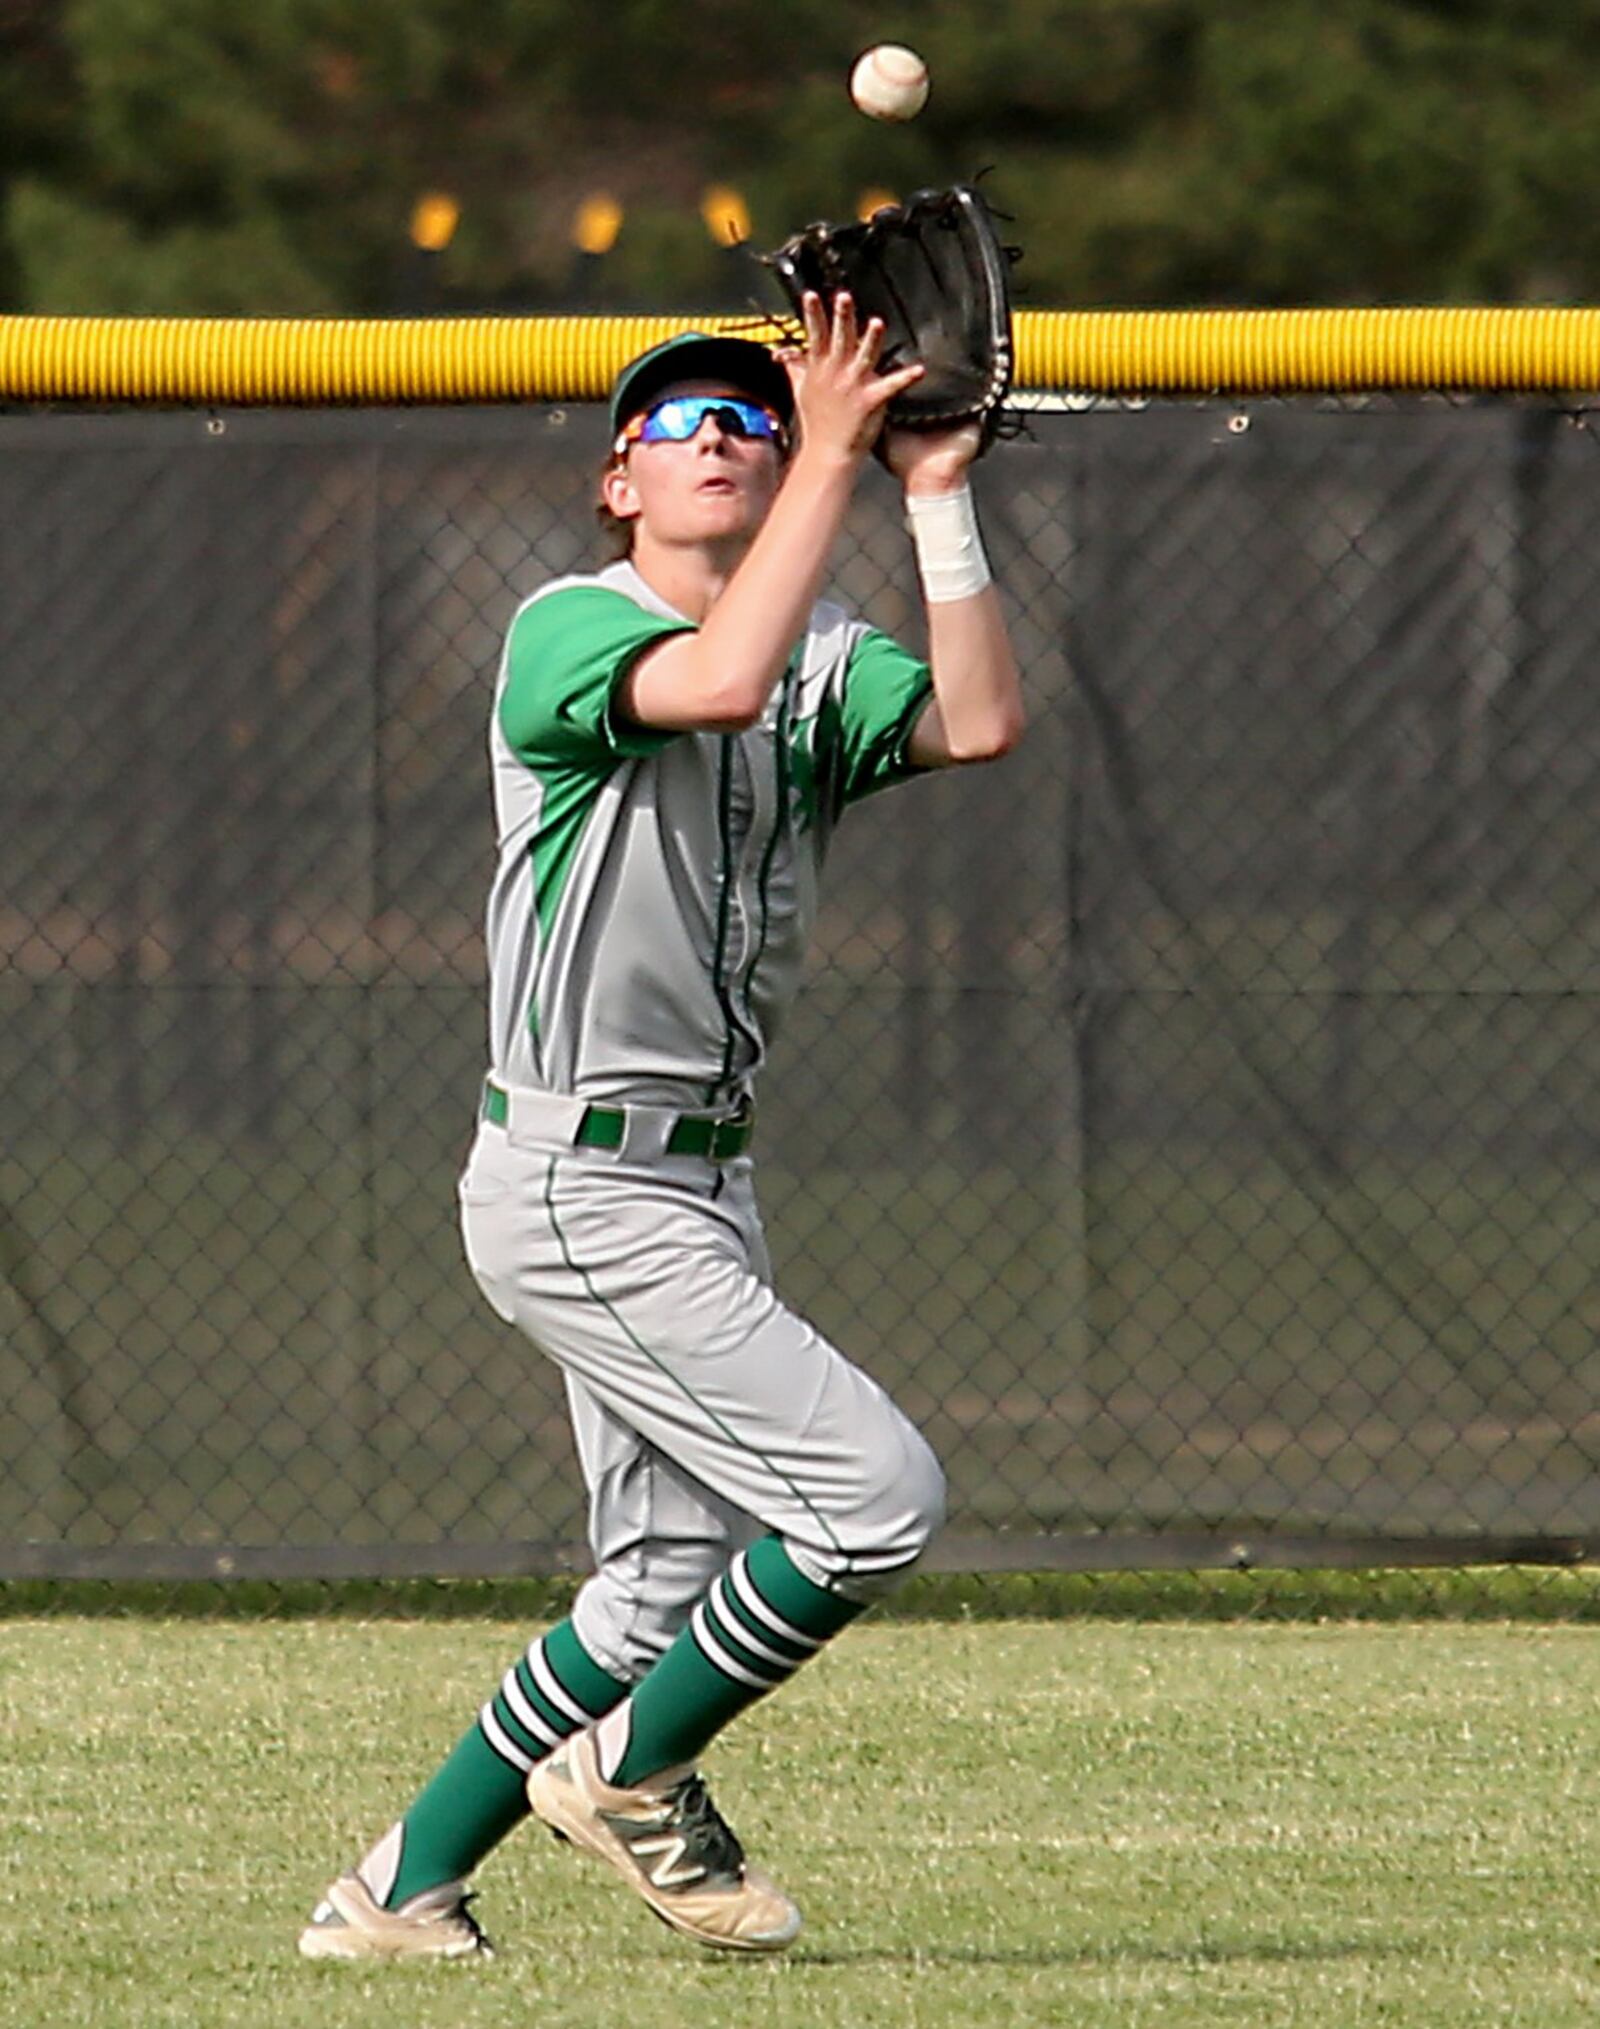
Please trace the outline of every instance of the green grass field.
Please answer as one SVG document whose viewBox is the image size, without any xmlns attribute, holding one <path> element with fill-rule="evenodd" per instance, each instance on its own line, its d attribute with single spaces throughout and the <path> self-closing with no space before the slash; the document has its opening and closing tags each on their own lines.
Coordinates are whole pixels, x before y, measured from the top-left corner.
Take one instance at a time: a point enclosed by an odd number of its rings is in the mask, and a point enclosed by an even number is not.
<svg viewBox="0 0 1600 2029">
<path fill-rule="evenodd" d="M 1255 2025 L 1592 2025 L 1600 2001 L 1600 1629 L 1520 1623 L 1216 1624 L 1098 1620 L 868 1623 L 730 1732 L 708 1763 L 727 1814 L 807 1909 L 808 1931 L 782 1962 L 717 1961 L 669 1935 L 601 1870 L 526 1828 L 483 1868 L 479 1910 L 502 1950 L 489 1965 L 371 1970 L 300 1962 L 294 1932 L 328 1875 L 396 1812 L 530 1632 L 515 1621 L 89 1619 L 0 1621 L 4 1834 L 0 1841 L 0 2025 L 210 2029 L 604 2029 L 634 2023 L 716 2029 L 1026 2029 L 1050 2023 L 1133 2029 Z"/>
</svg>

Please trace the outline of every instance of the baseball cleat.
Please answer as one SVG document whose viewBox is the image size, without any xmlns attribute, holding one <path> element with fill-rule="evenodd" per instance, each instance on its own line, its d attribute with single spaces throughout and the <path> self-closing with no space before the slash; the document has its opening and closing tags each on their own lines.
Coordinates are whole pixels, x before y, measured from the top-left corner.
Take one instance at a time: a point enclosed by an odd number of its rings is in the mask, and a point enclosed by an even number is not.
<svg viewBox="0 0 1600 2029">
<path fill-rule="evenodd" d="M 492 1957 L 494 1950 L 466 1906 L 470 1899 L 459 1882 L 448 1882 L 418 1893 L 391 1911 L 377 1902 L 358 1874 L 348 1874 L 333 1882 L 299 1939 L 299 1952 L 307 1958 L 384 1959 Z"/>
<path fill-rule="evenodd" d="M 651 1784 L 619 1789 L 601 1779 L 592 1730 L 574 1735 L 532 1769 L 526 1789 L 535 1814 L 559 1836 L 610 1864 L 660 1919 L 683 1934 L 713 1948 L 752 1952 L 779 1951 L 791 1943 L 801 1928 L 801 1912 L 773 1882 L 746 1863 L 740 1844 L 711 1801 L 703 1780 L 696 1774 L 667 1772 Z"/>
</svg>

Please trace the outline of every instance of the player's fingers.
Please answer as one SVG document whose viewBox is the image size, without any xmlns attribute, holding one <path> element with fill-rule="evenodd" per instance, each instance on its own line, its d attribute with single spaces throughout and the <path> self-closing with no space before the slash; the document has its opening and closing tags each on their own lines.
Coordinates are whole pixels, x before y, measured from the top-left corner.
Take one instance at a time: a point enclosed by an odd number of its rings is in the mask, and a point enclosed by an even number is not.
<svg viewBox="0 0 1600 2029">
<path fill-rule="evenodd" d="M 856 307 L 853 299 L 847 291 L 839 291 L 835 298 L 834 309 L 833 342 L 836 353 L 846 360 L 855 350 L 859 341 Z"/>
<path fill-rule="evenodd" d="M 871 384 L 871 390 L 875 406 L 885 406 L 899 394 L 907 389 L 925 375 L 926 368 L 920 361 L 906 367 L 877 375 Z"/>
<path fill-rule="evenodd" d="M 828 323 L 820 295 L 808 290 L 802 297 L 802 318 L 805 329 L 805 351 L 813 356 L 819 351 L 825 349 L 828 336 Z"/>
<path fill-rule="evenodd" d="M 872 316 L 868 321 L 858 340 L 856 355 L 857 363 L 865 368 L 875 366 L 882 345 L 885 329 L 884 319 Z"/>
</svg>

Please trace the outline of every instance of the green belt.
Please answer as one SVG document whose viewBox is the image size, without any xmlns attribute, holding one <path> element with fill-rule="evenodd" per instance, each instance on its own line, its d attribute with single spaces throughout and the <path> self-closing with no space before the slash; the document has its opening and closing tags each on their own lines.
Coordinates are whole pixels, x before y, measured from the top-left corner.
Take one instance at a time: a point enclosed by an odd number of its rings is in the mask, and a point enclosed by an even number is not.
<svg viewBox="0 0 1600 2029">
<path fill-rule="evenodd" d="M 742 1154 L 752 1139 L 754 1122 L 752 1114 L 717 1120 L 695 1115 L 680 1115 L 666 1141 L 666 1154 L 703 1157 L 715 1162 L 726 1162 Z M 622 1145 L 626 1123 L 625 1109 L 593 1104 L 587 1105 L 573 1137 L 573 1145 L 614 1150 Z M 494 1125 L 505 1127 L 510 1106 L 506 1090 L 486 1079 L 481 1114 Z"/>
</svg>

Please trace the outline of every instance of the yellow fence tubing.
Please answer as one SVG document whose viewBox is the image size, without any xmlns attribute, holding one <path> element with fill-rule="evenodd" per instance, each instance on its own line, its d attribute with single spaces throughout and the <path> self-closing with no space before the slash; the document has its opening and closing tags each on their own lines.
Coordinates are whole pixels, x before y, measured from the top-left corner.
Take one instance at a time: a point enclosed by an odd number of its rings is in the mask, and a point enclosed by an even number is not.
<svg viewBox="0 0 1600 2029">
<path fill-rule="evenodd" d="M 1472 307 L 1355 310 L 1055 312 L 1018 316 L 1019 382 L 1028 387 L 1124 394 L 1272 393 L 1414 389 L 1511 390 L 1592 390 L 1600 388 L 1600 310 Z"/>
<path fill-rule="evenodd" d="M 599 399 L 624 361 L 659 340 L 686 328 L 729 330 L 773 340 L 777 327 L 747 318 L 494 316 L 414 319 L 193 319 L 0 316 L 0 403 L 267 405 L 558 402 Z M 1139 395 L 1424 389 L 1592 391 L 1600 387 L 1600 310 L 1472 307 L 1383 309 L 1162 311 L 1021 311 L 1016 318 L 1019 387 L 1047 392 Z"/>
</svg>

